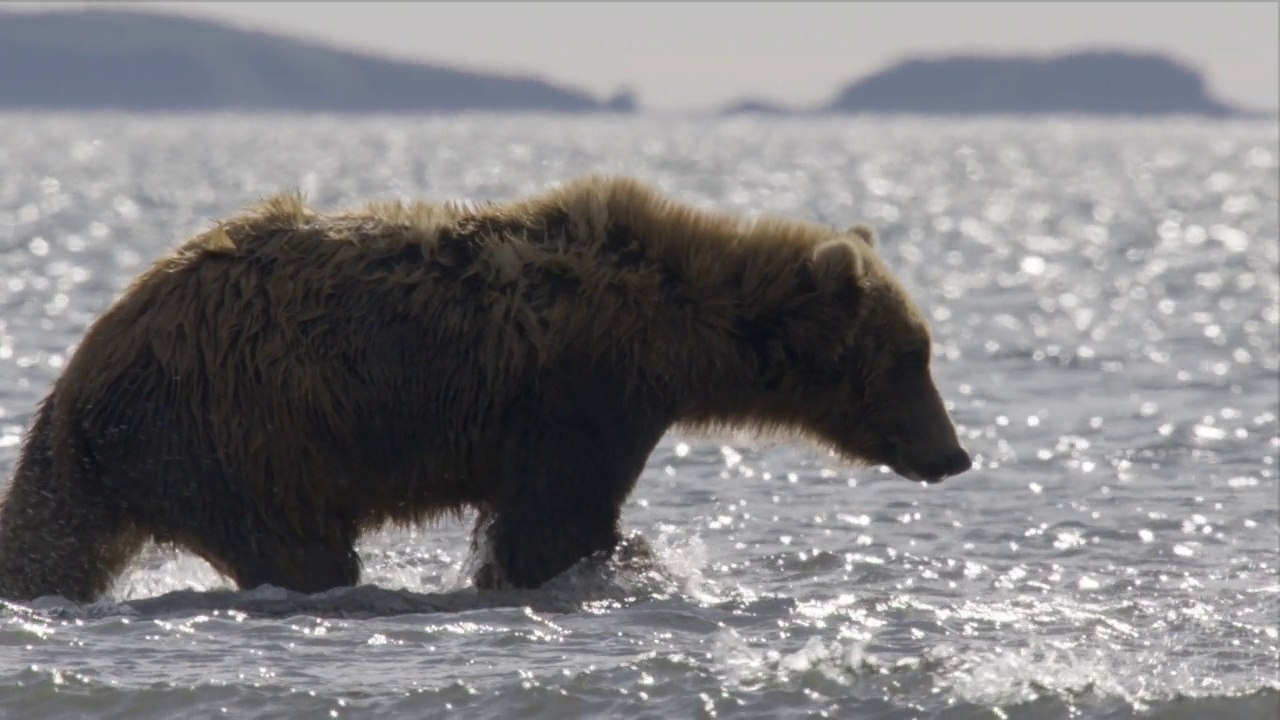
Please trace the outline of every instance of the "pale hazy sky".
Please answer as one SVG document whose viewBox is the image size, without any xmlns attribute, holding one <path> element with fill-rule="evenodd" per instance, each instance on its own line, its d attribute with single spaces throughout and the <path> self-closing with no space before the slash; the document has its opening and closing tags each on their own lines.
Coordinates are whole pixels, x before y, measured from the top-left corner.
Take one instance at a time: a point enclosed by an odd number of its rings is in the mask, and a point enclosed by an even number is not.
<svg viewBox="0 0 1280 720">
<path fill-rule="evenodd" d="M 1225 101 L 1271 111 L 1280 106 L 1280 3 L 1096 2 L 900 3 L 595 3 L 149 2 L 145 3 L 92 3 L 96 5 L 127 5 L 222 20 L 247 28 L 282 33 L 396 57 L 483 69 L 528 73 L 604 96 L 626 86 L 635 90 L 644 109 L 667 111 L 707 110 L 744 96 L 756 96 L 802 106 L 825 102 L 844 84 L 909 55 L 966 52 L 1043 54 L 1104 47 L 1163 52 L 1204 73 L 1211 91 Z"/>
</svg>

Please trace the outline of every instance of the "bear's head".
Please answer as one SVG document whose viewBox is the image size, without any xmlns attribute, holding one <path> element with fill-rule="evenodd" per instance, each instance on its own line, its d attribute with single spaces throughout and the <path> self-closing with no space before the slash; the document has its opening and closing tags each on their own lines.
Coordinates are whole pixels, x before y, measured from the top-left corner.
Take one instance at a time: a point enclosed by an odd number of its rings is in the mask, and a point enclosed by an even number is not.
<svg viewBox="0 0 1280 720">
<path fill-rule="evenodd" d="M 788 408 L 789 421 L 798 423 L 849 461 L 860 464 L 885 464 L 907 479 L 936 482 L 969 469 L 972 461 L 957 439 L 956 431 L 931 376 L 932 336 L 925 318 L 875 251 L 876 235 L 868 226 L 858 225 L 816 246 L 802 268 L 800 282 L 805 304 L 790 316 L 783 342 L 790 346 L 774 391 L 798 403 Z"/>
</svg>

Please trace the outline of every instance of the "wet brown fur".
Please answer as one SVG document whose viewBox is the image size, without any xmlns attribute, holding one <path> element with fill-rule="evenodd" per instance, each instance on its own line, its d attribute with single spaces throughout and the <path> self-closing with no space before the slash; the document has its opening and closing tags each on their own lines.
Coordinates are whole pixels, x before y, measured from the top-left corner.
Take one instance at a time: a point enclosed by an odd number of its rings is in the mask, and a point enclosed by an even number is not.
<svg viewBox="0 0 1280 720">
<path fill-rule="evenodd" d="M 479 508 L 478 536 L 486 539 L 493 555 L 476 576 L 479 586 L 536 586 L 585 556 L 615 547 L 620 509 L 655 444 L 670 426 L 799 432 L 857 462 L 889 462 L 881 422 L 894 397 L 875 388 L 890 382 L 896 357 L 930 346 L 926 323 L 873 250 L 874 235 L 865 226 L 846 232 L 776 217 L 749 222 L 677 203 L 630 179 L 587 177 L 528 200 L 475 207 L 391 202 L 335 214 L 313 213 L 297 194 L 275 197 L 191 240 L 140 277 L 88 332 L 36 415 L 0 516 L 0 597 L 23 598 L 56 593 L 81 601 L 101 595 L 146 539 L 172 543 L 195 552 L 245 588 L 266 582 L 308 592 L 356 583 L 360 572 L 353 544 L 360 533 L 388 522 L 419 523 L 443 513 Z"/>
</svg>

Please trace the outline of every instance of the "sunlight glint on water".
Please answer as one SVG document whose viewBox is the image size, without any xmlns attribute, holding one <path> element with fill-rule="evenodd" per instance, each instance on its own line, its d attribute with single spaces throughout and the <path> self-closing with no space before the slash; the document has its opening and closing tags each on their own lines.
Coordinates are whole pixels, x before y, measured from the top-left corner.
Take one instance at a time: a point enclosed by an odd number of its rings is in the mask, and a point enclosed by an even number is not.
<svg viewBox="0 0 1280 720">
<path fill-rule="evenodd" d="M 747 213 L 776 212 L 841 227 L 865 219 L 881 229 L 881 251 L 932 320 L 936 377 L 976 463 L 974 472 L 928 489 L 875 469 L 851 470 L 808 448 L 745 439 L 668 437 L 655 452 L 626 511 L 625 524 L 651 547 L 657 560 L 578 568 L 538 592 L 476 594 L 468 585 L 467 524 L 382 532 L 360 543 L 366 586 L 305 597 L 270 588 L 234 593 L 202 560 L 152 548 L 103 602 L 79 607 L 53 597 L 0 610 L 0 713 L 55 718 L 89 711 L 128 717 L 420 714 L 688 716 L 979 717 L 1273 717 L 1280 700 L 1277 439 L 1280 300 L 1276 129 L 1264 123 L 865 120 L 397 119 L 0 115 L 0 424 L 0 465 L 7 479 L 31 413 L 91 321 L 159 254 L 261 195 L 300 186 L 323 208 L 380 197 L 511 198 L 588 170 L 633 173 L 691 202 Z"/>
</svg>

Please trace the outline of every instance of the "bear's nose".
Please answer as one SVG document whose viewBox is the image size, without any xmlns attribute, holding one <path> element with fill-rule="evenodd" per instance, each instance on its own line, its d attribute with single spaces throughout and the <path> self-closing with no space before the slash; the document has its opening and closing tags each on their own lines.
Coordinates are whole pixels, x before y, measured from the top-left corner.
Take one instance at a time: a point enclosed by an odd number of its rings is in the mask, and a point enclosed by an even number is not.
<svg viewBox="0 0 1280 720">
<path fill-rule="evenodd" d="M 972 461 L 970 455 L 962 448 L 956 448 L 956 450 L 949 454 L 943 464 L 942 476 L 952 476 L 960 474 L 972 468 Z"/>
<path fill-rule="evenodd" d="M 968 453 L 962 448 L 957 447 L 942 455 L 933 457 L 925 466 L 908 467 L 901 469 L 894 467 L 902 476 L 915 480 L 921 480 L 930 484 L 938 483 L 949 477 L 963 473 L 972 468 L 972 461 Z"/>
</svg>

